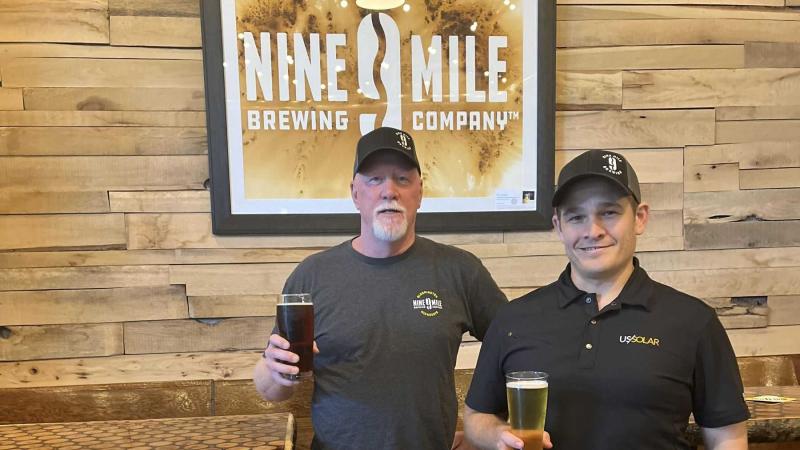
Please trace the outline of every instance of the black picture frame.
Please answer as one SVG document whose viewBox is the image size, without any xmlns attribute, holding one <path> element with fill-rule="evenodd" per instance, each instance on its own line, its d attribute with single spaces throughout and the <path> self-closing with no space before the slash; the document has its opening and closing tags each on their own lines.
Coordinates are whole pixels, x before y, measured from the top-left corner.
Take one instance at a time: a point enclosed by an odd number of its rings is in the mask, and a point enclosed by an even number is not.
<svg viewBox="0 0 800 450">
<path fill-rule="evenodd" d="M 224 84 L 221 9 L 219 0 L 200 0 L 207 128 L 212 218 L 212 232 L 217 235 L 244 235 L 348 233 L 358 234 L 360 221 L 358 214 L 235 214 L 231 213 L 231 200 Z M 552 230 L 552 208 L 550 204 L 554 185 L 555 143 L 555 104 L 556 8 L 553 0 L 537 0 L 538 8 L 537 119 L 537 189 L 535 197 L 536 211 L 444 212 L 421 212 L 417 215 L 416 228 L 418 232 L 483 232 L 541 230 Z"/>
</svg>

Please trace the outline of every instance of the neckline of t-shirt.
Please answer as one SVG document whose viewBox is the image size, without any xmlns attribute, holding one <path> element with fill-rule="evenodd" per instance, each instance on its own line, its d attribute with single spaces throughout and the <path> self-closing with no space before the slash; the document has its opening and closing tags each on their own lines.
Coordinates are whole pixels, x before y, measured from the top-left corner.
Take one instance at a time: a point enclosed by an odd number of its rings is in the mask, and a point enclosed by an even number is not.
<svg viewBox="0 0 800 450">
<path fill-rule="evenodd" d="M 354 249 L 352 243 L 355 238 L 351 239 L 347 244 L 347 248 L 353 257 L 367 264 L 382 266 L 389 265 L 404 260 L 409 257 L 415 252 L 419 245 L 420 237 L 416 236 L 414 241 L 410 247 L 404 252 L 398 255 L 382 258 L 378 258 L 370 257 L 359 252 Z"/>
</svg>

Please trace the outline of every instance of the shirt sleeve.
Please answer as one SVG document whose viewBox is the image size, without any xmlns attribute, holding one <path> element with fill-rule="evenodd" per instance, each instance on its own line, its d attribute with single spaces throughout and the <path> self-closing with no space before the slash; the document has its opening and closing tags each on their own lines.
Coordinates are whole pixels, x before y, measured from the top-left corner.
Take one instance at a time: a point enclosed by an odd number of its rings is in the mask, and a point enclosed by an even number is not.
<svg viewBox="0 0 800 450">
<path fill-rule="evenodd" d="M 488 271 L 478 258 L 473 256 L 475 259 L 475 268 L 472 272 L 474 273 L 467 282 L 470 287 L 467 301 L 471 322 L 470 334 L 479 340 L 483 340 L 488 329 L 499 308 L 508 302 L 506 295 L 502 292 Z"/>
<path fill-rule="evenodd" d="M 487 332 L 481 348 L 478 360 L 465 401 L 466 405 L 478 412 L 494 414 L 505 418 L 507 414 L 507 402 L 505 388 L 505 374 L 502 367 L 503 351 L 502 327 L 498 323 L 498 321 L 494 321 Z"/>
<path fill-rule="evenodd" d="M 709 321 L 700 338 L 697 351 L 694 376 L 693 403 L 693 411 L 695 419 L 701 427 L 714 428 L 725 426 L 745 421 L 750 417 L 748 409 L 744 399 L 742 382 L 734 352 L 727 335 L 718 318 L 714 315 Z"/>
</svg>

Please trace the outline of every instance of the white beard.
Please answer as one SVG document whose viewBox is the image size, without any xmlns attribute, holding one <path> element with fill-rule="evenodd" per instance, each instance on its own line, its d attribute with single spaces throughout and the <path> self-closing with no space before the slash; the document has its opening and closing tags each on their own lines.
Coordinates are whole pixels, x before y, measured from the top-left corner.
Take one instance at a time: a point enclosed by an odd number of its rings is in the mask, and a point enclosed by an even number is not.
<svg viewBox="0 0 800 450">
<path fill-rule="evenodd" d="M 408 222 L 405 213 L 405 209 L 395 202 L 378 206 L 373 212 L 373 221 L 372 226 L 374 236 L 379 240 L 387 242 L 394 242 L 399 240 L 405 236 L 408 228 Z M 392 222 L 382 220 L 379 216 L 378 211 L 386 208 L 396 209 L 403 213 L 401 222 L 390 221 Z"/>
</svg>

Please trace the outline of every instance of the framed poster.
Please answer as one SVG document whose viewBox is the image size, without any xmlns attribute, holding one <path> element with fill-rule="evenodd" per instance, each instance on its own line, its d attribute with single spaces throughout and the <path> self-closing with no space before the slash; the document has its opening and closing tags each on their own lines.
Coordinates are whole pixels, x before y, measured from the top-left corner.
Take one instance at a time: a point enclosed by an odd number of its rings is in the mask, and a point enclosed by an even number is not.
<svg viewBox="0 0 800 450">
<path fill-rule="evenodd" d="M 555 1 L 523 0 L 358 0 L 390 7 L 382 10 L 361 8 L 354 0 L 202 0 L 203 49 L 214 234 L 285 234 L 359 231 L 359 219 L 349 194 L 355 147 L 360 136 L 381 125 L 404 129 L 413 136 L 422 168 L 424 198 L 417 220 L 417 231 L 481 231 L 550 229 L 554 160 L 555 70 Z"/>
</svg>

